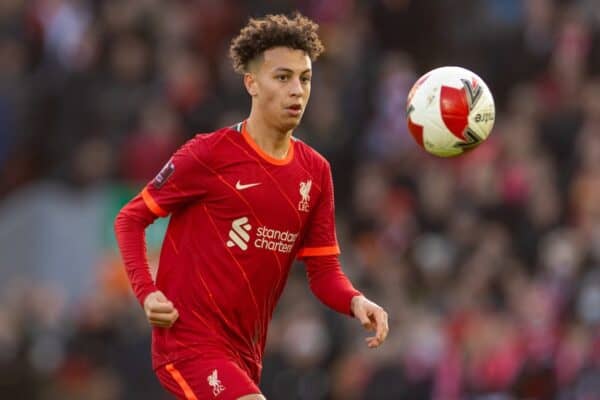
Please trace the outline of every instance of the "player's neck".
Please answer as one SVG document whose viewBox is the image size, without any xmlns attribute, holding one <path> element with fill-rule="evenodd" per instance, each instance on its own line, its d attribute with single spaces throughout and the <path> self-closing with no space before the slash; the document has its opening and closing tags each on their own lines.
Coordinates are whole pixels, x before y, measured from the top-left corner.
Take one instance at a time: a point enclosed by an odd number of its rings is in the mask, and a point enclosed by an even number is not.
<svg viewBox="0 0 600 400">
<path fill-rule="evenodd" d="M 246 129 L 249 135 L 260 149 L 270 156 L 277 159 L 285 159 L 288 153 L 290 145 L 290 138 L 292 134 L 292 130 L 286 132 L 282 132 L 259 116 L 252 112 L 246 121 Z"/>
</svg>

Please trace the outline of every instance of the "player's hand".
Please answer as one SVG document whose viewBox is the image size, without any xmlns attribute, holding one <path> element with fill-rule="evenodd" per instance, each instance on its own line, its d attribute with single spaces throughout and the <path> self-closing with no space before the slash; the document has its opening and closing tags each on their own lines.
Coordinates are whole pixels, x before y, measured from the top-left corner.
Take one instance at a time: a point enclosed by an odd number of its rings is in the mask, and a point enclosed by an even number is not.
<svg viewBox="0 0 600 400">
<path fill-rule="evenodd" d="M 389 332 L 388 319 L 388 313 L 381 307 L 363 296 L 356 296 L 352 298 L 351 309 L 354 315 L 361 323 L 365 329 L 371 332 L 375 332 L 375 336 L 369 337 L 365 339 L 369 348 L 376 348 L 384 342 Z"/>
<path fill-rule="evenodd" d="M 172 326 L 179 316 L 178 312 L 171 301 L 170 302 L 161 291 L 155 291 L 147 295 L 144 301 L 144 309 L 148 320 L 154 327 L 169 328 Z"/>
</svg>

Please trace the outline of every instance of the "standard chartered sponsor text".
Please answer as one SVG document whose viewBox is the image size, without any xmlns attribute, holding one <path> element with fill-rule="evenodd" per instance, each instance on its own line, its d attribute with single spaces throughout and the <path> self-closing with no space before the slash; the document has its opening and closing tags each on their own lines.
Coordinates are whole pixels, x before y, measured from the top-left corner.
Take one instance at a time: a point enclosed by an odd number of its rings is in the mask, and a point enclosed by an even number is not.
<svg viewBox="0 0 600 400">
<path fill-rule="evenodd" d="M 290 253 L 298 236 L 298 233 L 294 233 L 287 231 L 281 231 L 274 229 L 268 228 L 265 226 L 260 226 L 256 232 L 256 238 L 254 242 L 255 247 L 267 250 L 276 251 L 283 253 Z"/>
</svg>

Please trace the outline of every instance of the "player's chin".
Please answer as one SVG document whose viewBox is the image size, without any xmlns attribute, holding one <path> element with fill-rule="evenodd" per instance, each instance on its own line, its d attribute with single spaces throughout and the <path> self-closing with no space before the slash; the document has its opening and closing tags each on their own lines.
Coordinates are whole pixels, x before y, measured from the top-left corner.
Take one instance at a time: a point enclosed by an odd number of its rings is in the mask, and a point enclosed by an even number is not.
<svg viewBox="0 0 600 400">
<path fill-rule="evenodd" d="M 301 114 L 295 115 L 287 114 L 283 116 L 282 121 L 281 120 L 283 127 L 284 125 L 285 130 L 290 130 L 295 128 L 300 124 L 303 114 L 304 113 L 299 113 Z"/>
</svg>

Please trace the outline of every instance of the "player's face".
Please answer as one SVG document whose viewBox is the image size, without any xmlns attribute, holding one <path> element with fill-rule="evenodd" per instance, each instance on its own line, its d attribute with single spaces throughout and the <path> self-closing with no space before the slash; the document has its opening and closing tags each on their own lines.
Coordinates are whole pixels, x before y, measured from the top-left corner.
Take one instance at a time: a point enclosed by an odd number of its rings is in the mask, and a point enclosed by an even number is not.
<svg viewBox="0 0 600 400">
<path fill-rule="evenodd" d="M 258 61 L 251 75 L 253 75 L 252 83 L 249 89 L 253 98 L 254 106 L 258 107 L 261 114 L 270 122 L 283 132 L 294 129 L 300 122 L 310 95 L 312 70 L 310 57 L 303 51 L 284 47 L 277 47 L 264 51 L 262 59 Z"/>
</svg>

